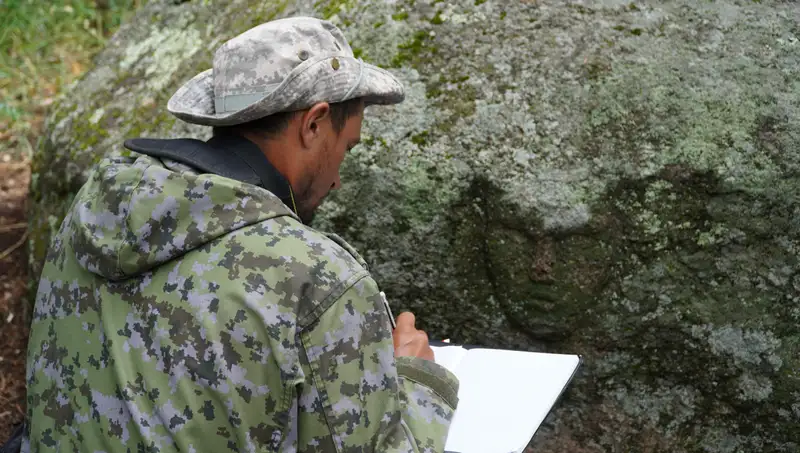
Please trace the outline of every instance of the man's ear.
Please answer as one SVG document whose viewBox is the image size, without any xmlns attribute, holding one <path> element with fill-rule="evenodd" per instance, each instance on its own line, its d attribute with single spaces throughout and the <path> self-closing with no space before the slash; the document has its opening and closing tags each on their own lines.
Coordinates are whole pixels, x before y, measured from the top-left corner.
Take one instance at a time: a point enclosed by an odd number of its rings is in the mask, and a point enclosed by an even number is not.
<svg viewBox="0 0 800 453">
<path fill-rule="evenodd" d="M 316 141 L 322 138 L 323 127 L 330 123 L 330 105 L 326 102 L 322 102 L 316 104 L 305 112 L 301 117 L 300 132 L 300 137 L 301 143 L 304 148 L 312 148 Z"/>
</svg>

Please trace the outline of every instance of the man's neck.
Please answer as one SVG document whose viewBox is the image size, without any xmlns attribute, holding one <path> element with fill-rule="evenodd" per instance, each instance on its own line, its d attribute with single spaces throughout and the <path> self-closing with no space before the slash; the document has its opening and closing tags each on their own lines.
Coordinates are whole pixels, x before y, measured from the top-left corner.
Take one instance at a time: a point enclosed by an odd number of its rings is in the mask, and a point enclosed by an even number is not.
<svg viewBox="0 0 800 453">
<path fill-rule="evenodd" d="M 266 140 L 254 134 L 244 132 L 243 137 L 257 146 L 265 157 L 270 163 L 288 182 L 293 187 L 297 187 L 299 171 L 298 162 L 294 153 L 286 152 L 286 150 L 295 149 L 296 145 L 288 142 L 285 138 L 279 138 Z"/>
</svg>

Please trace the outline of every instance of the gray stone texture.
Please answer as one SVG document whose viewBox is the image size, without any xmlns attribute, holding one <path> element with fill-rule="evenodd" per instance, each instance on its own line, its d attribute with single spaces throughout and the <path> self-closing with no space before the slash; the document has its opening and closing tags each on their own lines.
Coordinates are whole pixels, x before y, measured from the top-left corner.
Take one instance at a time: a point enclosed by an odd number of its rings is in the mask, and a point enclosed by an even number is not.
<svg viewBox="0 0 800 453">
<path fill-rule="evenodd" d="M 221 42 L 269 18 L 300 14 L 329 18 L 341 26 L 358 56 L 392 71 L 406 85 L 407 100 L 399 106 L 369 108 L 362 141 L 343 168 L 344 187 L 322 206 L 318 227 L 336 231 L 360 250 L 397 310 L 412 309 L 431 336 L 490 346 L 582 354 L 586 362 L 581 374 L 531 443 L 535 453 L 576 452 L 800 452 L 800 266 L 800 3 L 788 1 L 658 1 L 464 0 L 204 1 L 188 2 L 153 1 L 122 28 L 96 60 L 95 67 L 56 105 L 35 157 L 32 187 L 31 266 L 35 277 L 53 231 L 93 162 L 131 136 L 207 137 L 208 129 L 187 126 L 166 113 L 166 100 L 184 80 L 209 67 L 213 51 Z"/>
</svg>

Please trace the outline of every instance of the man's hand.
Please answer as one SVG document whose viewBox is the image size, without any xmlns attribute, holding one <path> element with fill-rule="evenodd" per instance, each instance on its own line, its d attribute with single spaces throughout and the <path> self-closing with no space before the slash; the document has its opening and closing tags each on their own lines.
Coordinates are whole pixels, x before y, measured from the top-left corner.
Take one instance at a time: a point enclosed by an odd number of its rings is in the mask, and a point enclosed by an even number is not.
<svg viewBox="0 0 800 453">
<path fill-rule="evenodd" d="M 397 317 L 396 324 L 396 328 L 393 332 L 393 338 L 395 353 L 395 357 L 406 356 L 411 356 L 434 361 L 434 353 L 430 346 L 427 334 L 423 331 L 415 329 L 415 318 L 413 314 L 409 312 L 403 312 Z"/>
</svg>

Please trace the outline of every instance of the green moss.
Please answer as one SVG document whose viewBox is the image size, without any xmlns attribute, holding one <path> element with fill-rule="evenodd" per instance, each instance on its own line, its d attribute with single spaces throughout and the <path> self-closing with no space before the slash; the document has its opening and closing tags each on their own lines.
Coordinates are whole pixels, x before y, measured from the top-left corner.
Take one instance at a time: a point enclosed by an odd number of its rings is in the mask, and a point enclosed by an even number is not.
<svg viewBox="0 0 800 453">
<path fill-rule="evenodd" d="M 396 13 L 391 16 L 393 20 L 397 21 L 401 21 L 406 20 L 409 16 L 408 12 L 406 10 Z"/>
<path fill-rule="evenodd" d="M 456 97 L 445 103 L 449 107 L 451 112 L 452 112 L 447 121 L 440 124 L 440 129 L 444 132 L 450 132 L 452 128 L 460 118 L 466 118 L 472 116 L 475 112 L 475 102 L 478 92 L 473 86 L 465 85 Z"/>
<path fill-rule="evenodd" d="M 244 10 L 242 15 L 238 18 L 232 21 L 231 29 L 237 34 L 260 24 L 270 21 L 274 19 L 283 12 L 288 4 L 288 0 L 279 0 L 272 2 L 260 2 L 257 8 Z M 317 3 L 323 3 L 321 1 Z"/>
<path fill-rule="evenodd" d="M 598 81 L 611 72 L 612 68 L 611 63 L 601 57 L 595 57 L 587 58 L 587 61 L 583 68 L 586 79 L 593 82 Z"/>
<path fill-rule="evenodd" d="M 486 0 L 475 0 L 474 4 L 476 5 L 474 6 L 478 6 L 486 2 Z"/>
<path fill-rule="evenodd" d="M 56 105 L 57 106 L 51 118 L 52 124 L 57 125 L 67 118 L 70 110 L 64 107 L 65 102 L 63 101 Z"/>
<path fill-rule="evenodd" d="M 377 29 L 384 25 L 384 22 L 382 21 L 376 22 L 373 26 L 374 29 Z"/>
<path fill-rule="evenodd" d="M 575 9 L 578 13 L 583 14 L 590 14 L 594 12 L 591 9 L 587 8 L 582 5 L 578 4 L 570 4 L 569 7 Z"/>
<path fill-rule="evenodd" d="M 441 11 L 440 9 L 430 21 L 431 23 L 435 25 L 439 25 L 443 23 L 444 21 L 441 17 Z"/>
<path fill-rule="evenodd" d="M 503 20 L 505 19 L 507 15 L 506 11 L 502 11 L 500 15 L 500 19 Z"/>
<path fill-rule="evenodd" d="M 363 56 L 364 52 L 362 48 L 356 47 L 352 47 L 353 53 L 355 58 L 360 58 Z"/>
<path fill-rule="evenodd" d="M 627 27 L 623 25 L 617 25 L 613 27 L 614 30 L 623 32 L 626 31 L 632 35 L 637 36 L 641 36 L 644 31 L 643 29 L 639 28 L 627 29 Z"/>
<path fill-rule="evenodd" d="M 85 159 L 87 155 L 91 155 L 94 147 L 110 136 L 108 121 L 102 121 L 106 116 L 111 117 L 107 112 L 103 113 L 101 117 L 96 119 L 96 121 L 92 121 L 93 116 L 99 111 L 88 111 L 72 121 L 73 134 L 75 139 L 76 146 L 68 147 L 68 159 L 71 161 L 81 161 Z"/>
<path fill-rule="evenodd" d="M 412 143 L 413 143 L 421 147 L 427 145 L 429 141 L 428 140 L 429 132 L 427 131 L 423 131 L 423 132 L 413 135 L 411 138 Z"/>
<path fill-rule="evenodd" d="M 515 91 L 516 87 L 512 84 L 507 82 L 502 82 L 504 83 L 499 84 L 497 88 L 499 92 L 504 94 L 509 91 Z M 530 106 L 528 109 L 529 112 L 534 113 L 535 111 L 535 106 Z"/>
<path fill-rule="evenodd" d="M 401 67 L 407 63 L 411 62 L 413 67 L 415 67 L 414 61 L 416 57 L 424 51 L 432 54 L 436 54 L 436 48 L 430 45 L 430 36 L 428 31 L 420 30 L 415 32 L 412 38 L 406 42 L 398 45 L 398 52 L 392 60 L 391 65 L 392 67 L 397 68 Z"/>
<path fill-rule="evenodd" d="M 478 95 L 478 91 L 471 85 L 466 83 L 470 78 L 469 75 L 461 74 L 448 74 L 440 73 L 438 78 L 429 82 L 426 87 L 426 97 L 430 99 L 435 99 L 434 104 L 446 112 L 450 112 L 450 115 L 440 118 L 437 124 L 437 128 L 443 132 L 449 132 L 452 128 L 454 122 L 460 118 L 472 116 L 475 111 L 475 100 Z M 454 90 L 445 92 L 443 88 L 447 85 L 455 85 Z"/>
<path fill-rule="evenodd" d="M 426 86 L 426 98 L 436 98 L 440 96 L 443 92 L 441 88 L 447 81 L 446 77 L 440 73 L 438 79 L 430 81 Z"/>
<path fill-rule="evenodd" d="M 444 93 L 442 87 L 447 84 L 456 84 L 456 87 L 459 91 L 464 89 L 464 83 L 470 79 L 470 75 L 452 75 L 448 77 L 444 74 L 440 72 L 438 78 L 429 82 L 426 87 L 426 98 L 437 98 Z"/>
<path fill-rule="evenodd" d="M 351 8 L 355 5 L 355 0 L 319 0 L 314 4 L 314 8 L 321 14 L 324 19 L 329 19 L 333 16 Z"/>
</svg>

